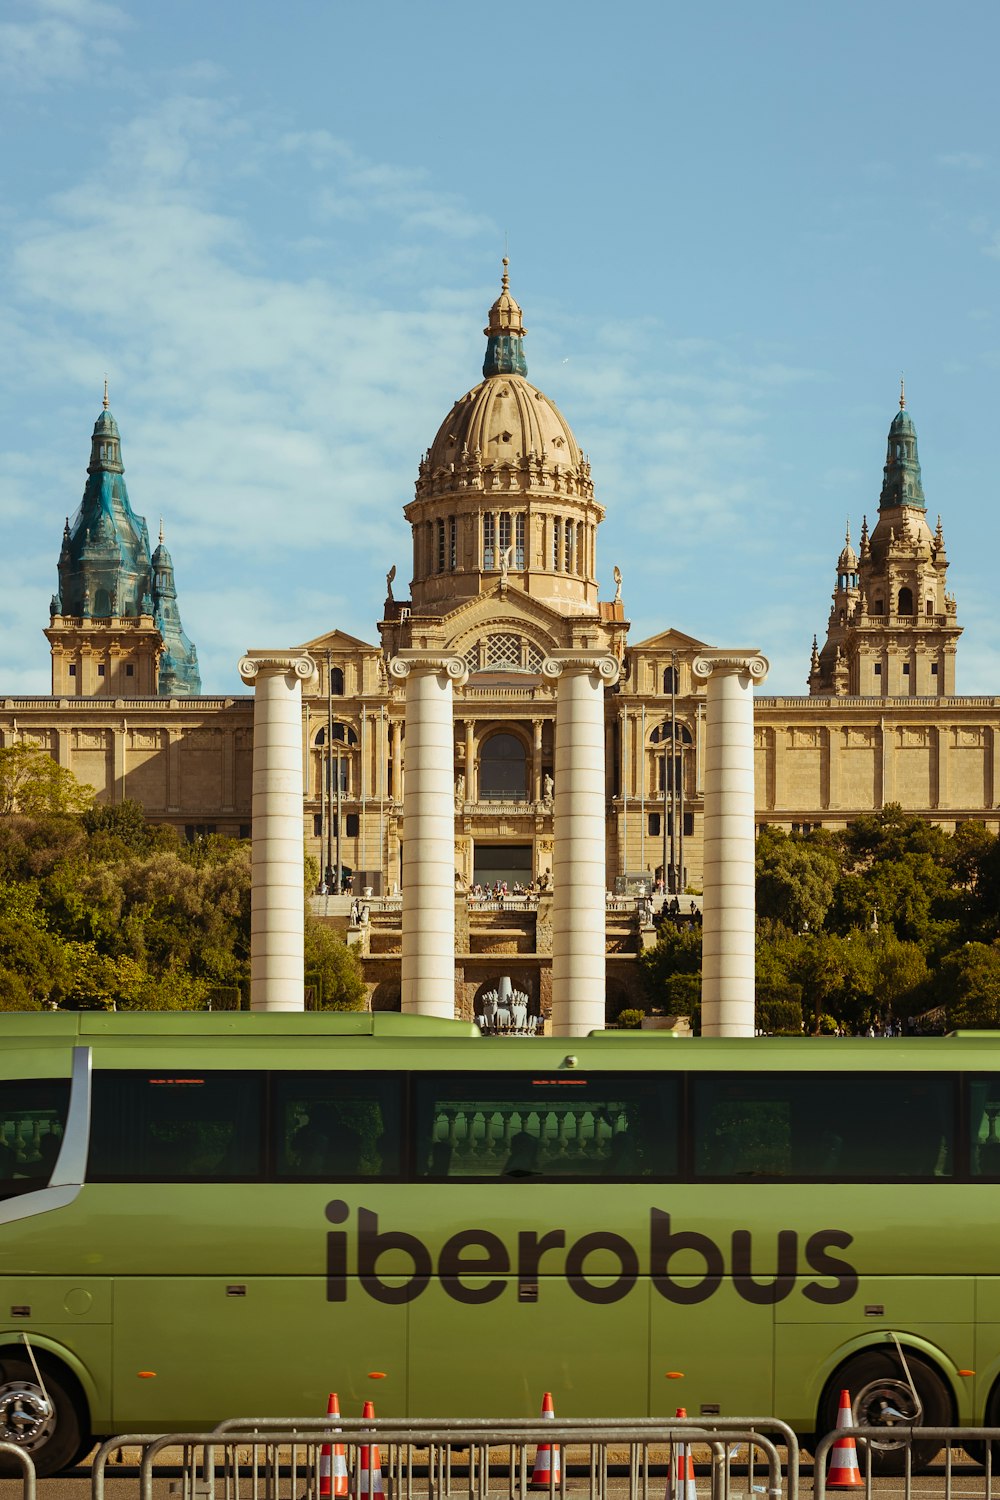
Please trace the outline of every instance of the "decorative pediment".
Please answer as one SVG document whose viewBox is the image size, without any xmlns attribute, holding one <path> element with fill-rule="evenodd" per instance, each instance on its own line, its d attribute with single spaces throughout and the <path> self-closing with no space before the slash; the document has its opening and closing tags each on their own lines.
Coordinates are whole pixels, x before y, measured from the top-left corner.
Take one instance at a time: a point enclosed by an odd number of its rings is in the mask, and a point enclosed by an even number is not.
<svg viewBox="0 0 1000 1500">
<path fill-rule="evenodd" d="M 338 629 L 334 629 L 293 648 L 298 651 L 328 651 L 353 655 L 359 652 L 371 654 L 380 654 L 381 647 L 352 636 Z"/>
<path fill-rule="evenodd" d="M 630 644 L 630 653 L 634 656 L 640 653 L 654 654 L 674 650 L 680 652 L 697 652 L 711 648 L 710 644 L 672 627 L 644 640 Z"/>
<path fill-rule="evenodd" d="M 491 631 L 523 632 L 547 648 L 569 644 L 580 622 L 509 584 L 506 589 L 495 588 L 490 592 L 465 601 L 435 623 L 437 637 L 457 648 L 461 643 Z M 595 630 L 602 631 L 601 622 L 596 616 L 593 621 Z"/>
</svg>

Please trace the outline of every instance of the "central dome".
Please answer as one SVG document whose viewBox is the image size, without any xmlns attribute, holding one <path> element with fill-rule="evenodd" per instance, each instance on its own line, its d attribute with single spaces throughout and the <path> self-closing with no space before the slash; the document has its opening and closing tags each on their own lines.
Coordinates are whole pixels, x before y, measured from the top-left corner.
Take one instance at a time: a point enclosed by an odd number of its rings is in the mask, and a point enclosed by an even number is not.
<svg viewBox="0 0 1000 1500">
<path fill-rule="evenodd" d="M 456 465 L 458 461 L 479 455 L 481 466 L 516 464 L 529 457 L 547 460 L 554 467 L 575 469 L 583 458 L 570 427 L 554 403 L 520 374 L 492 375 L 458 400 L 439 429 L 429 451 L 428 462 L 432 473 Z"/>
<path fill-rule="evenodd" d="M 505 259 L 501 292 L 489 312 L 483 380 L 454 404 L 421 461 L 413 500 L 403 511 L 413 528 L 414 567 L 410 603 L 415 612 L 442 613 L 463 599 L 479 597 L 497 582 L 542 599 L 561 613 L 592 614 L 597 609 L 596 530 L 605 512 L 595 499 L 589 464 L 557 406 L 528 380 L 521 309 L 510 293 Z"/>
</svg>

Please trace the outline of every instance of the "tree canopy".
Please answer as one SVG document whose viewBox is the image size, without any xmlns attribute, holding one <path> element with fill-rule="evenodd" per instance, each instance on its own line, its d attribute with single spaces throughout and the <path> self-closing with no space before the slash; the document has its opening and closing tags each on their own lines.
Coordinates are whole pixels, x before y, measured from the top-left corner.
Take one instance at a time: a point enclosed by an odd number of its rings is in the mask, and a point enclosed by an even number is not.
<svg viewBox="0 0 1000 1500">
<path fill-rule="evenodd" d="M 757 1020 L 759 1029 L 854 1032 L 1000 1026 L 1000 840 L 980 823 L 966 822 L 950 833 L 894 805 L 855 820 L 842 832 L 815 831 L 801 836 L 764 826 L 757 840 Z M 700 973 L 700 929 L 679 933 L 667 927 L 656 946 L 640 958 L 647 1004 L 666 1013 L 674 1011 L 676 976 Z"/>
<path fill-rule="evenodd" d="M 18 748 L 0 750 L 0 1009 L 199 1009 L 248 1001 L 250 956 L 250 842 L 213 837 L 185 844 L 173 829 L 148 823 L 140 804 L 95 805 L 74 779 L 45 756 Z M 307 915 L 307 966 L 321 975 L 324 1006 L 348 1009 L 363 1005 L 365 988 L 358 959 L 334 933 Z"/>
</svg>

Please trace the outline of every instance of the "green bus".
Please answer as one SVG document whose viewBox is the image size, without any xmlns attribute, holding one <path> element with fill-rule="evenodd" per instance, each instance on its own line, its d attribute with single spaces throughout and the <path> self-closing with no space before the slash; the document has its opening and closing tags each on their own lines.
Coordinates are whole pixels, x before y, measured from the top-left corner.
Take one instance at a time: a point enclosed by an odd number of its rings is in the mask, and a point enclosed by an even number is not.
<svg viewBox="0 0 1000 1500">
<path fill-rule="evenodd" d="M 830 1430 L 845 1386 L 863 1422 L 1000 1423 L 1000 1039 L 991 1035 L 927 1039 L 688 1039 L 661 1033 L 599 1033 L 580 1039 L 486 1039 L 470 1024 L 385 1014 L 58 1014 L 0 1014 L 0 1436 L 28 1446 L 42 1474 L 72 1465 L 99 1435 L 204 1429 L 232 1415 L 320 1415 L 333 1388 L 348 1415 L 373 1395 L 380 1416 L 535 1416 L 544 1390 L 552 1390 L 558 1416 L 712 1415 L 778 1415 L 806 1436 Z M 876 1458 L 887 1469 L 900 1460 L 889 1442 Z"/>
</svg>

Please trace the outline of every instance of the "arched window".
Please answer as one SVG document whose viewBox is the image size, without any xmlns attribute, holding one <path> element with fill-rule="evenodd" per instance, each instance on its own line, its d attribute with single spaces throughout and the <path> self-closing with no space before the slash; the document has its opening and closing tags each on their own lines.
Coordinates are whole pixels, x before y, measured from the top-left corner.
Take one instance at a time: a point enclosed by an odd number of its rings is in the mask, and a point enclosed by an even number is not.
<svg viewBox="0 0 1000 1500">
<path fill-rule="evenodd" d="M 332 727 L 331 736 L 331 744 L 335 745 L 339 743 L 352 747 L 358 743 L 356 731 L 349 726 L 335 722 Z M 326 726 L 321 726 L 315 737 L 314 743 L 318 748 L 326 744 Z"/>
<path fill-rule="evenodd" d="M 330 670 L 330 693 L 335 696 L 344 696 L 344 675 L 342 669 L 338 667 L 332 667 Z"/>
<path fill-rule="evenodd" d="M 663 686 L 662 690 L 664 694 L 669 695 L 675 693 L 679 690 L 678 674 L 672 666 L 664 669 L 663 674 Z"/>
<path fill-rule="evenodd" d="M 559 516 L 553 519 L 553 553 L 552 564 L 554 572 L 560 570 L 562 557 L 562 524 Z"/>
<path fill-rule="evenodd" d="M 926 604 L 926 613 L 928 616 L 932 616 L 934 612 L 934 605 L 932 599 L 927 599 Z"/>
<path fill-rule="evenodd" d="M 586 575 L 587 571 L 585 552 L 585 544 L 584 539 L 585 535 L 583 522 L 578 522 L 576 530 L 576 572 L 581 575 Z"/>
<path fill-rule="evenodd" d="M 339 763 L 340 790 L 343 795 L 349 793 L 352 756 L 347 751 L 358 743 L 356 731 L 346 725 L 335 722 L 332 726 L 329 753 L 326 749 L 327 730 L 325 725 L 320 727 L 314 739 L 314 746 L 320 753 L 316 759 L 316 779 L 314 795 L 321 797 L 325 780 L 328 793 L 335 796 L 337 785 L 337 768 Z"/>
<path fill-rule="evenodd" d="M 653 729 L 649 737 L 651 745 L 659 747 L 655 756 L 654 773 L 654 787 L 660 792 L 678 790 L 681 785 L 685 753 L 693 744 L 691 732 L 683 723 L 676 723 L 675 753 L 670 755 L 671 733 L 672 727 L 669 722 Z"/>
<path fill-rule="evenodd" d="M 97 588 L 94 598 L 93 615 L 96 618 L 106 618 L 111 616 L 110 593 L 104 588 Z"/>
<path fill-rule="evenodd" d="M 525 745 L 518 736 L 503 731 L 490 736 L 481 747 L 479 761 L 479 800 L 484 801 L 526 801 L 528 796 L 527 753 Z"/>
<path fill-rule="evenodd" d="M 897 614 L 905 616 L 914 614 L 912 590 L 908 587 L 903 587 L 899 590 Z"/>
</svg>

